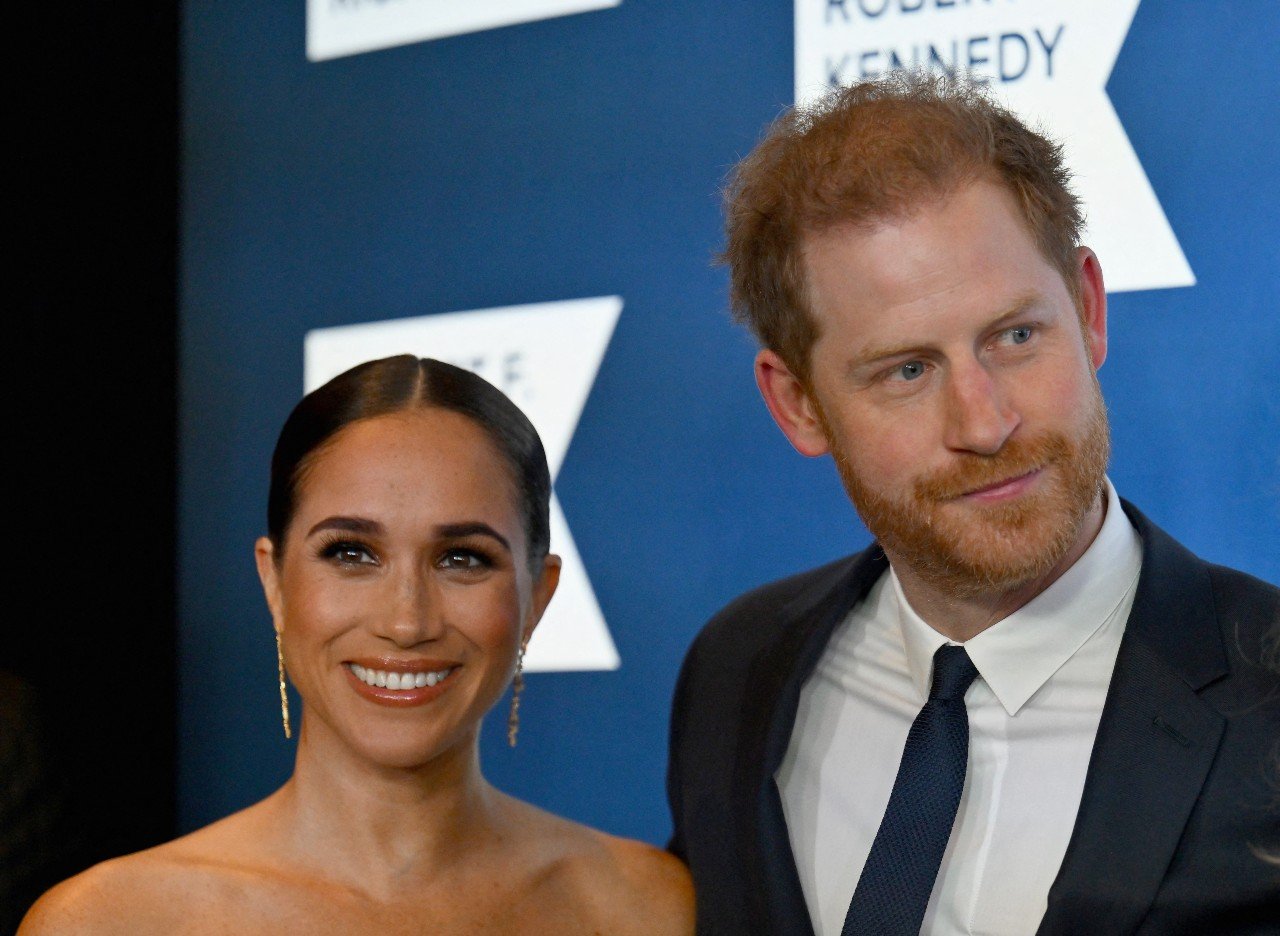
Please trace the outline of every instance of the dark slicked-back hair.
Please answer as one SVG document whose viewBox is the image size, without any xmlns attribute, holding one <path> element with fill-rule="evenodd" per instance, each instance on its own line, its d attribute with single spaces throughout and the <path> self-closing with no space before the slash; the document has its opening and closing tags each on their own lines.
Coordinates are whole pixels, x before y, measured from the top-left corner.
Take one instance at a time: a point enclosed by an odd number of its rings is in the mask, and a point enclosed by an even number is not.
<svg viewBox="0 0 1280 936">
<path fill-rule="evenodd" d="M 462 414 L 483 429 L 507 464 L 523 516 L 531 568 L 538 569 L 549 550 L 549 506 L 551 483 L 545 452 L 537 432 L 523 412 L 497 388 L 474 373 L 438 360 L 402 355 L 363 363 L 346 371 L 304 397 L 291 412 L 282 429 L 272 457 L 268 512 L 268 532 L 278 559 L 295 510 L 299 486 L 316 454 L 343 428 L 359 420 L 426 408 L 437 408 Z"/>
<path fill-rule="evenodd" d="M 1060 271 L 1073 298 L 1079 304 L 1076 257 L 1083 221 L 1079 202 L 1070 190 L 1061 147 L 1031 129 L 993 101 L 983 87 L 964 78 L 922 71 L 902 71 L 829 92 L 814 104 L 787 110 L 769 127 L 761 143 L 732 171 L 725 195 L 727 243 L 721 258 L 731 269 L 731 303 L 736 319 L 748 326 L 763 345 L 774 350 L 801 381 L 809 382 L 809 352 L 819 333 L 808 307 L 801 253 L 804 238 L 841 226 L 864 226 L 904 216 L 976 179 L 992 179 L 1011 190 L 1041 254 Z"/>
</svg>

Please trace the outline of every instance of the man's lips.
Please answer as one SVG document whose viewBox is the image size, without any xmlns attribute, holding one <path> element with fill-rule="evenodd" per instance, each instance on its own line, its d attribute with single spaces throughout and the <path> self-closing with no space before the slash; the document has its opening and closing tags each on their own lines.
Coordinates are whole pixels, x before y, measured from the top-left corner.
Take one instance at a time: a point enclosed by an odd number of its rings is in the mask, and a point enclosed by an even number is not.
<svg viewBox="0 0 1280 936">
<path fill-rule="evenodd" d="M 964 492 L 960 497 L 981 502 L 997 502 L 1019 496 L 1031 487 L 1042 472 L 1044 468 L 1036 468 L 1022 474 L 987 485 Z"/>
</svg>

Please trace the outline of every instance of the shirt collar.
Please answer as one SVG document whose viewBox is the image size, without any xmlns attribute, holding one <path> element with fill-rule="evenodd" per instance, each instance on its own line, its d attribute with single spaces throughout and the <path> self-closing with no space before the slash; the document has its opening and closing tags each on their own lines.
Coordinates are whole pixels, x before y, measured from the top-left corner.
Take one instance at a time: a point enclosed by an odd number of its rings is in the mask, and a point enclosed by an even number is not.
<svg viewBox="0 0 1280 936">
<path fill-rule="evenodd" d="M 1102 528 L 1084 554 L 1048 588 L 1019 609 L 963 644 L 979 673 L 1010 716 L 1015 714 L 1064 663 L 1113 615 L 1137 579 L 1141 563 L 1141 540 L 1124 514 L 1114 488 L 1108 478 L 1106 512 Z M 911 677 L 922 702 L 928 698 L 934 653 L 942 644 L 955 643 L 932 628 L 913 610 L 904 595 L 893 567 L 889 570 Z"/>
</svg>

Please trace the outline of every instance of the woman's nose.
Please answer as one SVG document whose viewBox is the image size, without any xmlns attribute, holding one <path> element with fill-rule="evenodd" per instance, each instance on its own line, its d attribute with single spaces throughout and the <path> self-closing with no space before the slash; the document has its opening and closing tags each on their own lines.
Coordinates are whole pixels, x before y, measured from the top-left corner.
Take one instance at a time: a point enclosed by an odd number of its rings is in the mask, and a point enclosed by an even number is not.
<svg viewBox="0 0 1280 936">
<path fill-rule="evenodd" d="M 392 587 L 391 606 L 383 617 L 383 636 L 404 648 L 437 638 L 443 630 L 444 618 L 440 589 L 430 574 L 415 570 L 411 572 L 407 570 L 403 575 L 397 576 Z"/>
</svg>

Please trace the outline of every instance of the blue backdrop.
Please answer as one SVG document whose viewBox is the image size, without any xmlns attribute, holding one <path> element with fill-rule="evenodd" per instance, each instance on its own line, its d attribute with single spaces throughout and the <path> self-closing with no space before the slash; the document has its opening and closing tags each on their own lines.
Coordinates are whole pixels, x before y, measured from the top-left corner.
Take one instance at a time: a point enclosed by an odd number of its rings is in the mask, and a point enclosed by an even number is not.
<svg viewBox="0 0 1280 936">
<path fill-rule="evenodd" d="M 741 590 L 858 549 L 868 541 L 827 460 L 806 461 L 790 449 L 760 404 L 751 374 L 752 341 L 727 320 L 725 274 L 710 263 L 721 241 L 718 191 L 726 171 L 793 95 L 793 4 L 752 0 L 732 4 L 643 2 L 311 63 L 305 53 L 302 3 L 193 0 L 185 5 L 181 351 L 180 568 L 180 818 L 187 830 L 262 798 L 288 777 L 294 748 L 280 737 L 272 633 L 252 564 L 252 540 L 264 530 L 267 466 L 276 431 L 303 388 L 303 337 L 310 329 L 459 310 L 618 294 L 626 303 L 555 486 L 622 662 L 615 672 L 532 674 L 523 707 L 520 748 L 509 752 L 498 724 L 485 732 L 485 773 L 508 792 L 616 833 L 663 842 L 670 828 L 662 792 L 669 697 L 683 652 L 706 617 Z M 1100 376 L 1114 422 L 1113 477 L 1120 492 L 1203 557 L 1280 581 L 1280 244 L 1277 7 L 1269 2 L 1145 3 L 1140 5 L 1106 88 L 1196 277 L 1196 286 L 1112 294 L 1110 357 Z"/>
</svg>

